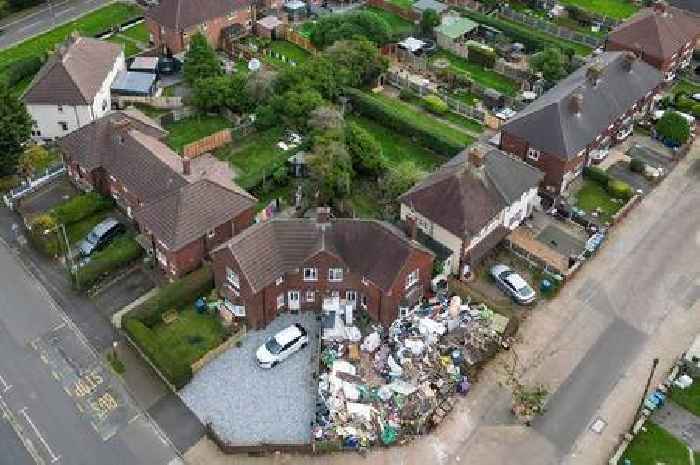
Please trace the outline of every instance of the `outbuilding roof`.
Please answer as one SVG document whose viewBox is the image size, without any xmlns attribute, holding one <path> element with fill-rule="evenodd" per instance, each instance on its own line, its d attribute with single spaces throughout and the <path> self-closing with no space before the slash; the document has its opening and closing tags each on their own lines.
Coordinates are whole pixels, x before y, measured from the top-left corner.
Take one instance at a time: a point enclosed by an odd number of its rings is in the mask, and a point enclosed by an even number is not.
<svg viewBox="0 0 700 465">
<path fill-rule="evenodd" d="M 444 19 L 442 24 L 434 29 L 435 32 L 446 36 L 453 40 L 459 38 L 477 28 L 479 24 L 467 18 L 457 17 L 450 17 Z"/>
<path fill-rule="evenodd" d="M 448 6 L 444 3 L 434 0 L 418 0 L 417 2 L 413 3 L 412 8 L 420 12 L 423 12 L 429 9 L 436 11 L 437 13 L 441 13 L 447 10 Z"/>
</svg>

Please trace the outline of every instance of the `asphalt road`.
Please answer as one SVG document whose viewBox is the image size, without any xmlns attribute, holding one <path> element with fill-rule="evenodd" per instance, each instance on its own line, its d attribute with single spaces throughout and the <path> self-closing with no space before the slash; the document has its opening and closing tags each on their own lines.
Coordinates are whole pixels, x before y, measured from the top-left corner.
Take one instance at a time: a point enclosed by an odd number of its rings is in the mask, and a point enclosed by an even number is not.
<svg viewBox="0 0 700 465">
<path fill-rule="evenodd" d="M 40 463 L 75 465 L 113 465 L 134 464 L 151 465 L 177 463 L 176 454 L 169 444 L 135 406 L 120 382 L 90 349 L 79 332 L 53 303 L 44 289 L 20 263 L 4 242 L 0 242 L 0 367 L 0 397 L 5 419 L 0 430 L 0 444 L 8 446 L 0 456 L 1 465 L 20 463 L 26 456 L 18 447 L 17 436 Z M 16 456 L 18 460 L 6 461 Z"/>
<path fill-rule="evenodd" d="M 61 0 L 50 2 L 19 18 L 9 18 L 0 23 L 0 30 L 4 33 L 0 34 L 0 49 L 7 48 L 35 35 L 45 32 L 61 24 L 68 22 L 93 10 L 112 2 L 114 0 Z"/>
</svg>

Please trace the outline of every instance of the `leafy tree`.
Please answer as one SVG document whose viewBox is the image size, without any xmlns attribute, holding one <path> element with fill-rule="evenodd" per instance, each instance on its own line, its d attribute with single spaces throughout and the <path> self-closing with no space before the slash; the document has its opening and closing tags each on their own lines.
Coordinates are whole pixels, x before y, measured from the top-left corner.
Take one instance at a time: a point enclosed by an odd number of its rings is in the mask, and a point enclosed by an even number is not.
<svg viewBox="0 0 700 465">
<path fill-rule="evenodd" d="M 184 77 L 191 86 L 199 79 L 214 77 L 223 74 L 221 63 L 214 50 L 210 45 L 205 37 L 201 33 L 197 33 L 192 38 L 190 42 L 190 47 L 185 55 L 184 64 Z"/>
<path fill-rule="evenodd" d="M 388 170 L 385 180 L 385 187 L 387 196 L 391 199 L 394 199 L 408 190 L 412 187 L 424 177 L 426 173 L 419 168 L 414 161 L 406 160 L 393 167 Z"/>
<path fill-rule="evenodd" d="M 339 41 L 325 51 L 323 55 L 329 62 L 338 82 L 342 86 L 356 87 L 373 84 L 381 73 L 385 72 L 388 66 L 387 60 L 379 54 L 377 47 L 371 42 L 363 37 L 355 40 L 347 40 Z"/>
<path fill-rule="evenodd" d="M 330 131 L 315 138 L 312 154 L 309 158 L 310 175 L 319 193 L 319 201 L 325 202 L 345 196 L 350 193 L 350 189 L 354 173 L 352 165 L 352 160 L 344 143 L 342 132 L 336 131 Z"/>
<path fill-rule="evenodd" d="M 28 177 L 32 176 L 35 173 L 44 171 L 56 160 L 56 156 L 45 148 L 37 144 L 32 144 L 21 154 L 18 160 L 18 170 L 21 175 Z"/>
<path fill-rule="evenodd" d="M 5 176 L 15 174 L 17 169 L 18 159 L 23 151 L 24 145 L 31 139 L 32 120 L 23 103 L 4 83 L 0 83 L 0 176 Z"/>
<path fill-rule="evenodd" d="M 560 48 L 551 47 L 534 55 L 530 60 L 530 66 L 533 72 L 541 72 L 544 78 L 549 81 L 555 82 L 566 76 L 566 64 Z"/>
<path fill-rule="evenodd" d="M 228 76 L 223 75 L 199 79 L 194 83 L 192 99 L 194 105 L 203 111 L 210 112 L 217 112 L 227 108 L 234 112 L 241 113 L 250 109 L 251 103 L 246 90 L 246 78 L 241 75 Z"/>
<path fill-rule="evenodd" d="M 355 122 L 351 122 L 346 125 L 345 135 L 346 145 L 352 159 L 353 167 L 356 172 L 376 177 L 384 171 L 385 165 L 381 146 L 371 134 Z"/>
<path fill-rule="evenodd" d="M 680 145 L 686 142 L 690 135 L 690 129 L 688 121 L 678 113 L 673 111 L 666 111 L 660 120 L 656 123 L 656 130 L 658 134 L 662 136 L 665 140 L 669 141 L 675 145 Z"/>
<path fill-rule="evenodd" d="M 329 106 L 320 106 L 312 111 L 309 116 L 308 125 L 311 128 L 323 132 L 330 130 L 337 130 L 342 128 L 344 124 L 344 119 L 342 114 L 334 108 Z"/>
<path fill-rule="evenodd" d="M 423 12 L 420 24 L 421 30 L 425 35 L 432 36 L 434 27 L 440 25 L 440 17 L 438 13 L 433 9 L 427 9 Z"/>
<path fill-rule="evenodd" d="M 245 90 L 249 100 L 254 104 L 259 104 L 268 100 L 274 91 L 274 86 L 277 76 L 275 72 L 264 70 L 260 70 L 249 75 L 245 86 Z"/>
<path fill-rule="evenodd" d="M 364 37 L 374 42 L 378 45 L 382 45 L 388 43 L 391 37 L 391 30 L 387 22 L 377 14 L 370 11 L 360 11 L 341 14 L 324 16 L 317 21 L 312 30 L 310 38 L 313 44 L 319 48 L 323 49 L 333 44 L 339 40 L 346 40 L 358 37 Z"/>
<path fill-rule="evenodd" d="M 299 129 L 302 129 L 306 127 L 309 114 L 315 109 L 324 103 L 322 96 L 314 89 L 293 89 L 288 91 L 281 95 L 274 96 L 271 100 L 271 108 L 280 116 L 287 126 Z"/>
</svg>

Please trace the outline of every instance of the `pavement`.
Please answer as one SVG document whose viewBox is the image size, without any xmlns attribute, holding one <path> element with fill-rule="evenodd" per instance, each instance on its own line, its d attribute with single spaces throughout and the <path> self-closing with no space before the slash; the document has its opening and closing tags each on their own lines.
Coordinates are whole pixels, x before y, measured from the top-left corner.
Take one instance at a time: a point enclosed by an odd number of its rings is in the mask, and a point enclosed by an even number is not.
<svg viewBox="0 0 700 465">
<path fill-rule="evenodd" d="M 49 0 L 48 2 L 30 10 L 7 18 L 0 23 L 0 28 L 3 32 L 0 36 L 0 49 L 8 48 L 31 37 L 45 32 L 58 26 L 73 20 L 96 9 L 113 2 L 115 0 L 67 0 L 55 1 Z"/>
<path fill-rule="evenodd" d="M 204 367 L 180 393 L 184 401 L 197 415 L 203 423 L 211 422 L 214 429 L 223 439 L 235 445 L 268 444 L 307 444 L 311 437 L 311 426 L 315 413 L 316 386 L 313 379 L 315 355 L 318 349 L 318 331 L 319 325 L 314 312 L 304 312 L 298 315 L 283 314 L 278 317 L 264 330 L 248 331 L 240 348 L 234 346 Z M 309 336 L 309 344 L 272 369 L 263 369 L 257 366 L 254 353 L 267 339 L 286 327 L 297 322 L 303 325 Z"/>
<path fill-rule="evenodd" d="M 696 143 L 689 155 L 610 235 L 599 252 L 552 301 L 534 308 L 521 326 L 518 343 L 509 351 L 499 354 L 481 373 L 468 396 L 460 400 L 449 418 L 432 434 L 417 439 L 407 446 L 372 451 L 365 458 L 352 454 L 301 458 L 286 454 L 260 458 L 222 455 L 209 440 L 202 440 L 184 456 L 193 465 L 301 464 L 374 465 L 430 463 L 440 465 L 471 463 L 486 465 L 599 465 L 606 462 L 632 424 L 654 359 L 658 357 L 660 362 L 653 379 L 653 385 L 660 383 L 700 330 L 700 217 L 696 212 L 700 199 L 700 143 Z M 528 427 L 515 424 L 510 413 L 510 391 L 501 385 L 504 365 L 512 363 L 516 353 L 522 382 L 545 384 L 551 393 L 545 414 Z M 601 431 L 590 428 L 596 422 L 604 426 Z"/>
</svg>

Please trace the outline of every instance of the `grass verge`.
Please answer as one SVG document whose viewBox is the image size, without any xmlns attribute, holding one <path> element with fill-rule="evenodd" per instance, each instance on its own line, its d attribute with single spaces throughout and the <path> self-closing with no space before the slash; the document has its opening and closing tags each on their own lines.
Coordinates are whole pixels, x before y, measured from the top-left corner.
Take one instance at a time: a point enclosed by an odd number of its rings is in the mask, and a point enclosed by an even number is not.
<svg viewBox="0 0 700 465">
<path fill-rule="evenodd" d="M 623 459 L 629 459 L 633 465 L 657 465 L 662 463 L 666 465 L 691 465 L 690 457 L 687 446 L 673 436 L 664 429 L 652 421 L 647 421 L 645 424 L 646 431 L 641 431 L 633 440 L 623 455 Z M 694 456 L 696 463 L 700 458 L 700 454 L 695 453 Z"/>
<path fill-rule="evenodd" d="M 224 118 L 219 116 L 197 115 L 169 124 L 166 128 L 169 132 L 167 139 L 167 144 L 179 153 L 184 146 L 231 126 L 230 122 Z"/>
</svg>

